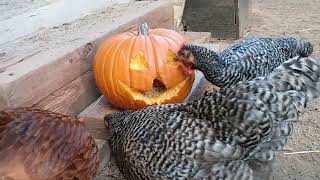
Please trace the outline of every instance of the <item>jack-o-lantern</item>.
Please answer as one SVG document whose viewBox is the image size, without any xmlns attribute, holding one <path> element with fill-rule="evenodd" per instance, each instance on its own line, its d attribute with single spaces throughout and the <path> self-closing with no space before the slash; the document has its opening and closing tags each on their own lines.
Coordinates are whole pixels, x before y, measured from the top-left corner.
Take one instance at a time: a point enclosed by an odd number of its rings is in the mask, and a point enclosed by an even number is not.
<svg viewBox="0 0 320 180">
<path fill-rule="evenodd" d="M 185 42 L 184 37 L 175 31 L 167 29 L 153 29 L 149 30 L 147 24 L 143 23 L 139 28 L 138 32 L 126 32 L 111 37 L 102 42 L 96 53 L 94 61 L 94 74 L 97 86 L 106 97 L 111 104 L 119 108 L 126 109 L 138 109 L 152 105 L 182 102 L 190 92 L 194 79 L 194 72 L 190 75 L 185 74 L 180 68 L 180 62 L 173 61 L 176 53 Z"/>
</svg>

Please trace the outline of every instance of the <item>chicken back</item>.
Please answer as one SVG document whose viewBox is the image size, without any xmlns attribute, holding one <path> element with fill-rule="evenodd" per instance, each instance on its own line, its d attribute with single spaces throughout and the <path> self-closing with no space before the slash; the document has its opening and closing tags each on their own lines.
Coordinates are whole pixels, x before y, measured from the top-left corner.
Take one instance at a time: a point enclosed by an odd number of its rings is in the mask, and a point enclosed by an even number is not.
<svg viewBox="0 0 320 180">
<path fill-rule="evenodd" d="M 94 140 L 86 129 L 83 122 L 67 116 L 45 110 L 28 108 L 12 108 L 0 112 L 0 177 L 6 177 L 18 180 L 45 180 L 68 179 L 80 179 L 87 180 L 92 179 L 96 172 L 98 165 L 98 160 L 97 156 L 98 150 Z"/>
<path fill-rule="evenodd" d="M 182 62 L 187 68 L 182 68 L 185 69 L 192 68 L 200 70 L 208 81 L 217 86 L 222 87 L 228 87 L 242 81 L 247 81 L 257 77 L 269 75 L 274 70 L 284 62 L 296 56 L 307 57 L 313 53 L 313 46 L 311 42 L 296 38 L 290 37 L 276 37 L 274 38 L 252 38 L 244 39 L 227 48 L 223 52 L 218 53 L 205 47 L 193 44 L 188 44 L 182 47 L 180 51 L 176 54 L 175 60 Z"/>
</svg>

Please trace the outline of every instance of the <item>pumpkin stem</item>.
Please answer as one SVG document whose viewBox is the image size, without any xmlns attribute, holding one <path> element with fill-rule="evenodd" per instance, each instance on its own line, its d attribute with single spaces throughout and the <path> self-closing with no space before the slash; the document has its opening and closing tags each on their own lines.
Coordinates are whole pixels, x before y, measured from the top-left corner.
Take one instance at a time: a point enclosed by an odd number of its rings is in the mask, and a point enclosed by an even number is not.
<svg viewBox="0 0 320 180">
<path fill-rule="evenodd" d="M 141 35 L 149 35 L 149 28 L 147 22 L 145 22 L 139 26 L 138 29 L 138 36 Z"/>
</svg>

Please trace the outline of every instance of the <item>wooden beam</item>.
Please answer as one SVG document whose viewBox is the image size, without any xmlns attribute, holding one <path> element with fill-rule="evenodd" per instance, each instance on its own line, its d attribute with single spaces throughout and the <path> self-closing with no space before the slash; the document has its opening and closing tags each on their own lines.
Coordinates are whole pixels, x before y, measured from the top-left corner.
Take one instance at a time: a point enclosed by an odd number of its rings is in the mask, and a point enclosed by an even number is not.
<svg viewBox="0 0 320 180">
<path fill-rule="evenodd" d="M 143 22 L 147 22 L 152 29 L 161 25 L 165 28 L 169 28 L 173 29 L 173 6 L 171 2 L 167 1 L 155 1 L 151 2 L 147 1 L 139 2 L 129 5 L 118 5 L 104 9 L 96 14 L 86 16 L 71 23 L 67 23 L 60 26 L 49 29 L 40 30 L 30 35 L 0 45 L 1 58 L 0 71 L 0 107 L 6 107 L 29 106 L 37 103 L 50 95 L 57 90 L 75 80 L 92 69 L 92 59 L 97 47 L 103 39 L 120 32 L 136 29 L 137 25 Z M 86 85 L 94 86 L 94 82 Z"/>
<path fill-rule="evenodd" d="M 99 91 L 94 82 L 95 82 L 92 69 L 75 80 L 46 97 L 33 106 L 37 108 L 45 109 L 71 116 L 77 116 L 79 112 L 80 112 L 87 107 L 100 96 Z"/>
<path fill-rule="evenodd" d="M 98 99 L 83 111 L 77 116 L 85 118 L 86 125 L 89 131 L 93 137 L 97 139 L 110 140 L 110 136 L 111 137 L 109 132 L 106 128 L 104 122 L 104 117 L 105 115 L 120 110 L 113 107 L 109 104 L 104 96 L 102 96 Z"/>
<path fill-rule="evenodd" d="M 101 174 L 100 173 L 103 169 L 105 165 L 106 165 L 110 158 L 111 151 L 108 141 L 103 140 L 99 139 L 95 139 L 95 141 L 98 147 L 98 152 L 99 166 L 97 170 L 97 175 Z"/>
</svg>

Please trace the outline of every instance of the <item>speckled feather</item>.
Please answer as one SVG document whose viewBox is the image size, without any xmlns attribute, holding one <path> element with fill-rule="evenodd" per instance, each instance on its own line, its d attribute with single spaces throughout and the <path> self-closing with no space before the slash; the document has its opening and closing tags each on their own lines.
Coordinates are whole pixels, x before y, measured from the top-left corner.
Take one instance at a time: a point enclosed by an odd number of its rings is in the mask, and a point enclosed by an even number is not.
<svg viewBox="0 0 320 180">
<path fill-rule="evenodd" d="M 313 46 L 310 42 L 290 37 L 278 37 L 276 38 L 257 38 L 245 39 L 226 49 L 220 54 L 201 46 L 190 44 L 182 48 L 189 50 L 192 52 L 195 58 L 195 67 L 201 71 L 202 71 L 208 81 L 217 86 L 222 87 L 226 87 L 237 83 L 241 81 L 245 81 L 250 80 L 256 77 L 265 76 L 269 74 L 282 63 L 287 60 L 296 56 L 307 57 L 313 52 Z"/>
<path fill-rule="evenodd" d="M 297 121 L 297 107 L 305 104 L 320 95 L 320 65 L 310 58 L 296 57 L 284 63 L 268 76 L 255 79 L 226 88 L 214 93 L 209 93 L 200 99 L 187 103 L 162 105 L 150 107 L 137 111 L 124 111 L 106 115 L 105 120 L 107 124 L 112 130 L 113 136 L 111 145 L 113 154 L 120 170 L 127 179 L 202 179 L 237 180 L 253 180 L 253 173 L 248 164 L 249 161 L 268 161 L 274 158 L 277 152 L 281 151 L 292 131 L 293 123 Z"/>
<path fill-rule="evenodd" d="M 93 139 L 85 128 L 84 123 L 70 117 L 44 110 L 27 108 L 16 108 L 4 110 L 0 112 L 0 176 L 9 177 L 14 179 L 35 180 L 81 179 L 86 180 L 92 179 L 96 172 L 98 165 L 98 159 L 97 157 L 98 149 Z"/>
</svg>

